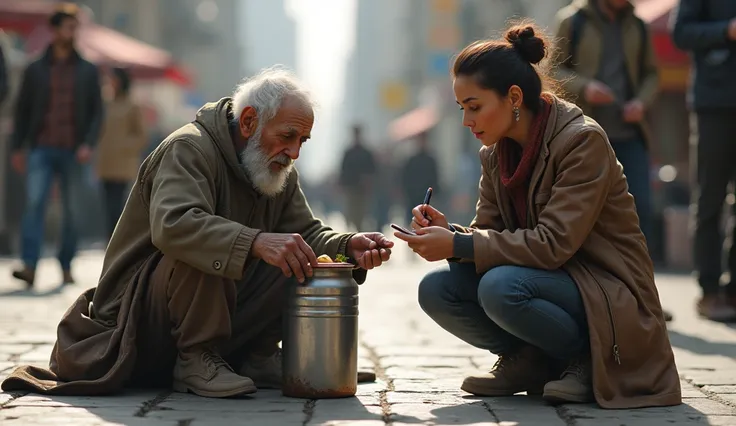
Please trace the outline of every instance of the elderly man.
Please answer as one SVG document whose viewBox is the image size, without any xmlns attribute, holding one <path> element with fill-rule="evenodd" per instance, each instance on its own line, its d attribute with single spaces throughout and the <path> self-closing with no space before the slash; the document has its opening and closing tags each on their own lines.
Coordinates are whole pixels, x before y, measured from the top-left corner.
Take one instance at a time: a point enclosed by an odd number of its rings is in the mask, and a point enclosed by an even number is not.
<svg viewBox="0 0 736 426">
<path fill-rule="evenodd" d="M 393 243 L 378 233 L 343 234 L 335 232 L 314 217 L 301 190 L 294 164 L 313 127 L 313 112 L 310 97 L 297 80 L 285 71 L 271 68 L 242 83 L 231 97 L 201 107 L 195 121 L 174 132 L 145 160 L 108 247 L 98 288 L 86 291 L 65 314 L 58 328 L 58 338 L 51 357 L 49 371 L 27 366 L 18 368 L 3 382 L 3 390 L 27 389 L 48 394 L 97 394 L 114 392 L 126 385 L 147 386 L 173 385 L 174 390 L 212 397 L 224 397 L 255 392 L 257 387 L 279 387 L 281 383 L 280 342 L 282 298 L 288 279 L 302 282 L 311 275 L 317 254 L 344 255 L 361 267 L 355 272 L 358 282 L 364 282 L 366 271 L 388 261 Z"/>
</svg>

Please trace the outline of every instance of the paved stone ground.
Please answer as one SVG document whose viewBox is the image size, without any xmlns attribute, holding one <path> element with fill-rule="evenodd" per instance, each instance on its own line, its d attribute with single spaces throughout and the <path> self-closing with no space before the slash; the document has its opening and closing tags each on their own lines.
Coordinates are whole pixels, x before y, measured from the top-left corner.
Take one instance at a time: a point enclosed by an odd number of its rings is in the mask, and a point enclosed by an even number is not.
<svg viewBox="0 0 736 426">
<path fill-rule="evenodd" d="M 465 394 L 458 388 L 463 376 L 469 373 L 489 369 L 495 360 L 493 356 L 463 344 L 426 318 L 417 305 L 415 296 L 418 279 L 433 266 L 421 262 L 407 263 L 408 254 L 399 247 L 391 265 L 371 273 L 369 280 L 361 289 L 361 329 L 360 368 L 376 370 L 379 378 L 377 383 L 360 385 L 357 398 L 313 401 L 285 398 L 275 391 L 261 391 L 251 398 L 217 400 L 169 392 L 131 391 L 116 397 L 47 397 L 31 394 L 0 394 L 0 424 L 9 426 L 22 424 L 127 425 L 228 425 L 232 424 L 319 425 L 445 424 L 480 425 L 596 425 L 736 425 L 736 327 L 702 321 L 693 314 L 693 303 L 698 291 L 689 276 L 660 275 L 658 281 L 664 304 L 677 315 L 670 328 L 682 381 L 685 403 L 679 407 L 619 411 L 601 410 L 592 405 L 547 406 L 541 399 L 524 396 L 505 398 L 478 398 Z M 27 363 L 46 366 L 55 336 L 55 327 L 59 318 L 81 291 L 95 284 L 101 265 L 101 252 L 88 252 L 74 263 L 79 284 L 61 289 L 54 285 L 61 278 L 53 260 L 44 260 L 40 268 L 38 289 L 33 293 L 26 292 L 9 278 L 11 262 L 0 260 L 0 379 L 4 378 L 16 364 Z"/>
</svg>

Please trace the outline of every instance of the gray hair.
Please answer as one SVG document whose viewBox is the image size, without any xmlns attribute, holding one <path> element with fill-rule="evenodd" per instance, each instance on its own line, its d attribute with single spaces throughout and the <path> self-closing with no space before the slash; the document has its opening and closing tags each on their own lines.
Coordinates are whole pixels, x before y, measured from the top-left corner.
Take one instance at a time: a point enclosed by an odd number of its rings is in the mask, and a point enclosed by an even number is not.
<svg viewBox="0 0 736 426">
<path fill-rule="evenodd" d="M 285 97 L 293 96 L 313 108 L 317 106 L 310 92 L 292 72 L 279 66 L 262 69 L 257 75 L 245 79 L 236 87 L 232 97 L 232 105 L 233 119 L 237 121 L 245 107 L 250 106 L 255 109 L 259 119 L 259 127 L 271 120 L 277 113 Z"/>
</svg>

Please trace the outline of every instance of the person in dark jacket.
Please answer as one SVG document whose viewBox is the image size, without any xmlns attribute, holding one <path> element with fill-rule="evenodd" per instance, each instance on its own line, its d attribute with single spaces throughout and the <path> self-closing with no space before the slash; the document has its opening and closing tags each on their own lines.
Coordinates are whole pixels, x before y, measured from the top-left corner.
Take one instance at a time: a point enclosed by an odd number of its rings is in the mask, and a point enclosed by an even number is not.
<svg viewBox="0 0 736 426">
<path fill-rule="evenodd" d="M 0 105 L 2 105 L 6 98 L 9 90 L 8 77 L 8 71 L 4 54 L 2 44 L 0 44 Z M 0 31 L 0 37 L 2 34 L 1 29 Z"/>
<path fill-rule="evenodd" d="M 61 229 L 61 244 L 58 254 L 65 284 L 74 282 L 71 273 L 71 263 L 76 251 L 77 238 L 71 206 L 72 174 L 77 163 L 88 163 L 100 132 L 103 110 L 99 73 L 97 67 L 83 58 L 73 46 L 78 23 L 76 6 L 64 4 L 50 18 L 49 23 L 53 33 L 53 40 L 41 58 L 31 63 L 25 70 L 15 108 L 15 123 L 11 141 L 13 152 L 11 158 L 13 168 L 19 173 L 27 173 L 26 203 L 22 227 L 22 255 L 23 267 L 13 272 L 14 277 L 25 282 L 30 288 L 34 284 L 36 268 L 44 238 L 44 221 L 47 202 L 54 178 L 58 178 L 63 210 Z"/>
<path fill-rule="evenodd" d="M 676 46 L 691 53 L 693 60 L 693 70 L 688 98 L 688 104 L 691 111 L 692 151 L 690 158 L 696 172 L 696 188 L 693 199 L 697 206 L 695 221 L 694 249 L 695 265 L 703 296 L 696 305 L 699 315 L 715 321 L 736 321 L 736 246 L 732 246 L 728 258 L 728 264 L 731 274 L 731 282 L 722 289 L 720 283 L 722 272 L 721 258 L 723 236 L 720 226 L 727 186 L 736 177 L 736 144 L 734 140 L 736 133 L 736 26 L 736 2 L 720 0 L 681 0 L 672 23 L 673 40 Z"/>
</svg>

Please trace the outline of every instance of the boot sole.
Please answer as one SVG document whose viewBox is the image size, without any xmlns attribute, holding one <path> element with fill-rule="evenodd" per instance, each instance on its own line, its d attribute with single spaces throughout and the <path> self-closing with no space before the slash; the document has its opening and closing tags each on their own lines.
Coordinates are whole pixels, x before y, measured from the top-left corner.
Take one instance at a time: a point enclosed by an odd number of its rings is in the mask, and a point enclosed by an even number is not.
<svg viewBox="0 0 736 426">
<path fill-rule="evenodd" d="M 175 392 L 186 393 L 190 392 L 200 396 L 214 398 L 223 398 L 255 393 L 257 390 L 256 386 L 252 385 L 243 386 L 235 389 L 225 391 L 213 392 L 196 389 L 180 381 L 173 381 L 173 388 Z"/>
<path fill-rule="evenodd" d="M 542 395 L 543 399 L 548 402 L 553 404 L 576 403 L 585 403 L 592 402 L 593 398 L 586 396 L 577 395 L 559 391 L 557 390 L 553 390 L 549 391 L 545 391 Z"/>
<path fill-rule="evenodd" d="M 524 392 L 526 391 L 529 396 L 537 396 L 542 395 L 543 392 L 539 389 L 535 389 L 503 390 L 497 390 L 489 389 L 482 387 L 482 386 L 464 382 L 461 386 L 460 389 L 468 393 L 479 396 L 499 397 L 504 396 L 512 396 L 518 393 Z"/>
</svg>

